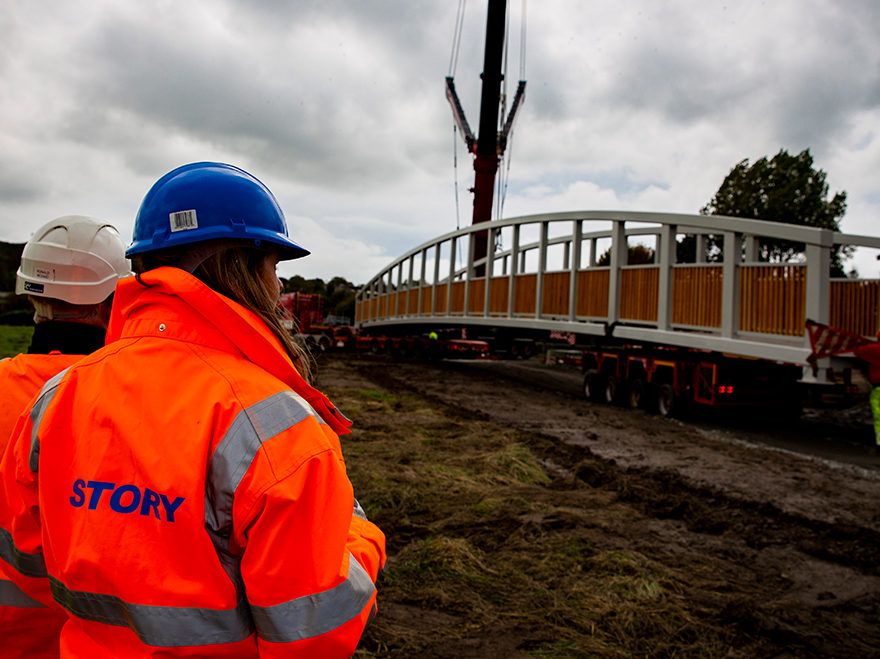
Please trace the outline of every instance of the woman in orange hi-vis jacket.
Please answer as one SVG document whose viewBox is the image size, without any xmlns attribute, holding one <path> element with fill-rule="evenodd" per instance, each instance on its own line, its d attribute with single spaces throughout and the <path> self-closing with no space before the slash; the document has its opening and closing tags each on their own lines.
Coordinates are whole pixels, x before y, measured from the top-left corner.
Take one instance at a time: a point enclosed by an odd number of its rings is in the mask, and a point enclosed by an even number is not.
<svg viewBox="0 0 880 659">
<path fill-rule="evenodd" d="M 154 184 L 141 205 L 129 250 L 137 277 L 122 280 L 117 288 L 105 347 L 47 383 L 30 411 L 19 419 L 15 437 L 0 466 L 5 504 L 0 511 L 0 554 L 24 577 L 20 585 L 35 599 L 55 598 L 70 614 L 59 639 L 62 657 L 350 657 L 376 608 L 375 579 L 385 560 L 385 538 L 356 501 L 346 471 L 338 437 L 351 423 L 303 377 L 306 361 L 278 317 L 276 262 L 309 254 L 289 238 L 282 212 L 270 191 L 252 175 L 221 163 L 194 163 L 171 171 Z"/>
<path fill-rule="evenodd" d="M 103 346 L 113 293 L 118 278 L 132 274 L 124 255 L 125 246 L 117 230 L 106 222 L 86 216 L 69 215 L 57 218 L 42 225 L 24 247 L 16 278 L 16 293 L 26 295 L 34 308 L 34 332 L 27 352 L 0 362 L 0 456 L 7 444 L 18 417 L 49 379 L 86 355 Z M 59 657 L 59 637 L 62 626 L 67 620 L 67 613 L 55 603 L 42 604 L 27 595 L 6 576 L 5 561 L 0 561 L 0 655 L 5 659 L 47 659 Z"/>
</svg>

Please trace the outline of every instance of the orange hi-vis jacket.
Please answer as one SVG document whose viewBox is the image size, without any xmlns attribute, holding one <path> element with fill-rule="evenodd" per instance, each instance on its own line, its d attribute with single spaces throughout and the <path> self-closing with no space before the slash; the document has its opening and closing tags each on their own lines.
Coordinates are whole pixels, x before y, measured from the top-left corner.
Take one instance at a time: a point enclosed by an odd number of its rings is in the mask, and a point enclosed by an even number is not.
<svg viewBox="0 0 880 659">
<path fill-rule="evenodd" d="M 351 655 L 376 608 L 375 579 L 385 560 L 385 535 L 365 517 L 347 477 L 338 435 L 348 431 L 349 421 L 299 376 L 279 341 L 255 315 L 177 268 L 162 268 L 118 282 L 106 345 L 46 384 L 30 412 L 19 419 L 11 448 L 0 463 L 0 487 L 7 504 L 0 512 L 0 555 L 22 575 L 49 577 L 27 594 L 44 602 L 50 595 L 71 613 L 60 637 L 62 657 L 342 657 Z"/>
<path fill-rule="evenodd" d="M 53 602 L 43 605 L 27 595 L 10 580 L 6 578 L 5 561 L 0 561 L 0 655 L 6 659 L 46 659 L 59 657 L 59 635 L 62 626 L 67 619 L 66 611 Z M 56 351 L 49 354 L 21 354 L 0 362 L 0 456 L 6 447 L 11 433 L 20 414 L 26 409 L 47 380 L 83 357 L 83 355 L 67 355 Z"/>
</svg>

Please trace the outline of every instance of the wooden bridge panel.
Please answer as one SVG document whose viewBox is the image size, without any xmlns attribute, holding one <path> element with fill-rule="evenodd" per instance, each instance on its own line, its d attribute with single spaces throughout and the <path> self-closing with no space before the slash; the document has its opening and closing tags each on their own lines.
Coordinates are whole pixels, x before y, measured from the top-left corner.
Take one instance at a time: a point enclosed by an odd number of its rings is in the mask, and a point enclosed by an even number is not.
<svg viewBox="0 0 880 659">
<path fill-rule="evenodd" d="M 805 317 L 806 267 L 799 265 L 780 265 L 762 266 L 745 266 L 740 269 L 740 331 L 793 336 L 803 336 L 805 329 Z"/>
<path fill-rule="evenodd" d="M 673 269 L 673 288 L 671 304 L 671 323 L 683 325 L 716 328 L 721 327 L 723 278 L 723 270 L 722 266 L 680 267 Z"/>
<path fill-rule="evenodd" d="M 446 314 L 447 298 L 447 288 L 448 284 L 444 283 L 442 284 L 437 284 L 435 288 L 435 293 L 436 297 L 433 311 L 434 315 Z"/>
<path fill-rule="evenodd" d="M 854 281 L 830 281 L 829 300 L 829 325 L 841 329 L 864 336 L 874 338 L 880 327 L 880 281 L 858 280 Z"/>
<path fill-rule="evenodd" d="M 509 300 L 509 277 L 492 277 L 490 284 L 490 291 L 489 312 L 495 314 L 506 314 L 508 310 Z"/>
<path fill-rule="evenodd" d="M 514 314 L 523 314 L 534 315 L 536 307 L 537 274 L 528 274 L 515 276 L 514 305 Z"/>
<path fill-rule="evenodd" d="M 568 316 L 569 298 L 569 289 L 570 273 L 566 272 L 557 272 L 553 273 L 546 273 L 543 278 L 542 315 L 553 316 Z"/>
<path fill-rule="evenodd" d="M 419 290 L 418 288 L 414 288 L 407 291 L 408 298 L 407 305 L 407 314 L 412 315 L 417 315 L 419 312 L 419 299 L 418 301 Z"/>
<path fill-rule="evenodd" d="M 582 317 L 599 317 L 604 318 L 608 316 L 608 292 L 610 280 L 610 270 L 606 269 L 586 270 L 577 272 L 577 292 L 576 315 Z"/>
<path fill-rule="evenodd" d="M 462 280 L 458 282 L 453 282 L 452 286 L 451 309 L 451 313 L 458 314 L 463 314 L 465 305 L 465 284 Z"/>
<path fill-rule="evenodd" d="M 658 306 L 659 268 L 621 269 L 620 314 L 621 319 L 653 322 L 657 322 Z"/>
<path fill-rule="evenodd" d="M 469 294 L 468 313 L 474 315 L 482 315 L 485 308 L 485 278 L 470 280 L 469 289 Z"/>
</svg>

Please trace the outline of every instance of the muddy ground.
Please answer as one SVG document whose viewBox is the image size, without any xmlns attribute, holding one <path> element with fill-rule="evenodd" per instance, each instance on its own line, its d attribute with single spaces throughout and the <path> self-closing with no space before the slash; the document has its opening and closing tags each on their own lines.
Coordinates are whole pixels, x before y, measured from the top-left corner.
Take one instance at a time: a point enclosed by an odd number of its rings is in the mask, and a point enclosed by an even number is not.
<svg viewBox="0 0 880 659">
<path fill-rule="evenodd" d="M 810 409 L 797 420 L 750 412 L 724 416 L 697 414 L 685 419 L 664 419 L 651 414 L 588 402 L 581 396 L 578 372 L 531 362 L 479 362 L 395 363 L 385 356 L 321 355 L 317 383 L 344 404 L 354 391 L 383 392 L 439 410 L 459 430 L 478 423 L 489 432 L 515 432 L 545 470 L 547 480 L 527 496 L 555 507 L 526 513 L 512 505 L 508 519 L 494 507 L 490 523 L 418 517 L 408 511 L 405 519 L 377 500 L 378 517 L 366 509 L 388 534 L 389 568 L 380 579 L 380 609 L 361 650 L 362 656 L 504 657 L 555 656 L 665 656 L 880 657 L 880 458 L 870 445 L 870 431 L 864 409 L 839 413 Z M 626 603 L 627 613 L 607 599 L 592 604 L 602 615 L 584 611 L 587 622 L 541 611 L 547 600 L 534 600 L 533 611 L 502 610 L 490 617 L 453 601 L 395 581 L 391 572 L 412 552 L 413 541 L 425 542 L 440 532 L 468 543 L 489 567 L 507 538 L 546 538 L 561 531 L 574 534 L 590 547 L 555 580 L 544 588 L 558 603 L 575 593 L 566 581 L 596 577 L 596 557 L 631 556 L 665 577 L 656 582 L 662 597 Z M 419 429 L 428 412 L 409 403 L 371 411 L 349 400 L 351 415 L 364 433 L 343 444 L 405 425 L 412 434 L 443 432 L 436 420 Z M 647 622 L 659 601 L 675 602 L 683 621 L 667 632 Z M 378 477 L 357 476 L 357 457 L 346 449 L 356 488 L 369 489 Z M 356 447 L 368 455 L 370 444 Z"/>
</svg>

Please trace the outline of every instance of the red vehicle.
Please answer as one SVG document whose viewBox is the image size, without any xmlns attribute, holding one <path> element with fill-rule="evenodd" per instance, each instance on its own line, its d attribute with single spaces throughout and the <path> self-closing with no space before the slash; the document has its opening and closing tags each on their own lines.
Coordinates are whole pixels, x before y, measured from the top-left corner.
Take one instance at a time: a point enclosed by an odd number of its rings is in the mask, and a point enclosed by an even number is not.
<svg viewBox="0 0 880 659">
<path fill-rule="evenodd" d="M 310 294 L 295 292 L 282 294 L 280 298 L 280 303 L 293 317 L 299 327 L 299 331 L 305 334 L 310 334 L 312 326 L 323 324 L 323 314 L 324 301 L 323 296 L 316 294 Z"/>
<path fill-rule="evenodd" d="M 631 407 L 645 407 L 665 416 L 672 415 L 681 405 L 724 406 L 781 406 L 795 408 L 799 406 L 801 395 L 799 382 L 803 370 L 797 365 L 742 357 L 709 351 L 681 348 L 628 346 L 583 350 L 582 363 L 584 393 L 589 400 L 621 404 Z"/>
</svg>

